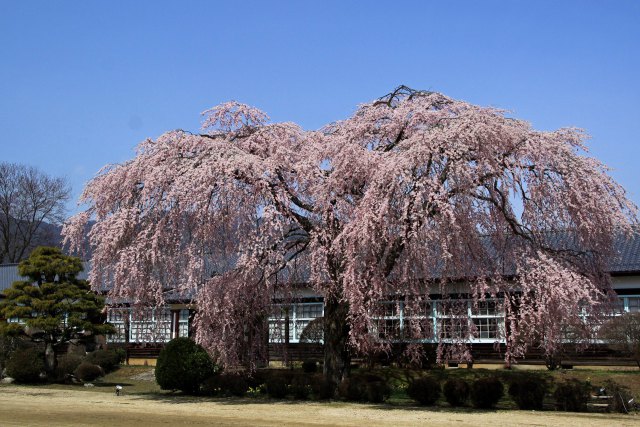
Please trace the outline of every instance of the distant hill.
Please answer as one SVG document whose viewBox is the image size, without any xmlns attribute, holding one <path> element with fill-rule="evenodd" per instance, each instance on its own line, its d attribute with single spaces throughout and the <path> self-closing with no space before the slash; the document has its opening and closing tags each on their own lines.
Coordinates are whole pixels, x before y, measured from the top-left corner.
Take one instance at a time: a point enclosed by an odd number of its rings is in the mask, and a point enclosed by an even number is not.
<svg viewBox="0 0 640 427">
<path fill-rule="evenodd" d="M 61 234 L 62 230 L 62 226 L 43 222 L 38 229 L 30 245 L 26 249 L 21 258 L 13 261 L 6 256 L 0 258 L 0 264 L 4 264 L 14 262 L 18 262 L 28 257 L 33 249 L 39 246 L 47 246 L 62 247 L 63 238 Z M 87 243 L 87 253 L 83 255 L 83 258 L 90 257 L 91 254 Z M 93 221 L 88 224 L 85 235 L 87 234 L 94 222 Z M 3 236 L 0 235 L 0 244 L 4 245 Z"/>
</svg>

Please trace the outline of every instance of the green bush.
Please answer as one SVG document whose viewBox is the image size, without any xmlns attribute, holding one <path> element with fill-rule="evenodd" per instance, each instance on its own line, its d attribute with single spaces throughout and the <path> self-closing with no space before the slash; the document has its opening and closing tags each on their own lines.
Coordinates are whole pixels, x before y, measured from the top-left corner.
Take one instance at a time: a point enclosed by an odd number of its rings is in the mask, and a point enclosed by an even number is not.
<svg viewBox="0 0 640 427">
<path fill-rule="evenodd" d="M 548 388 L 546 381 L 542 378 L 532 375 L 520 375 L 511 379 L 511 382 L 508 390 L 509 394 L 517 405 L 519 409 L 528 410 L 541 410 L 543 407 L 543 403 L 544 397 L 547 392 Z"/>
<path fill-rule="evenodd" d="M 376 375 L 369 374 L 367 375 L 355 375 L 345 379 L 342 382 L 338 387 L 338 395 L 343 399 L 350 401 L 354 401 L 380 403 L 386 400 L 390 394 L 390 388 L 384 379 Z M 328 393 L 333 389 L 329 382 L 321 384 L 327 389 L 322 391 L 324 395 L 319 398 L 325 398 Z"/>
<path fill-rule="evenodd" d="M 307 400 L 311 392 L 311 387 L 310 380 L 305 376 L 298 376 L 293 379 L 291 383 L 291 387 L 290 388 L 294 398 L 302 400 Z"/>
<path fill-rule="evenodd" d="M 54 380 L 57 382 L 67 382 L 72 374 L 73 375 L 78 366 L 82 363 L 82 358 L 75 354 L 65 354 L 58 359 L 57 364 L 54 375 Z"/>
<path fill-rule="evenodd" d="M 484 409 L 493 408 L 504 394 L 504 387 L 502 383 L 498 378 L 492 377 L 480 378 L 473 383 L 471 389 L 471 396 L 474 407 Z"/>
<path fill-rule="evenodd" d="M 78 366 L 74 372 L 74 375 L 79 379 L 85 382 L 90 382 L 104 375 L 103 369 L 98 365 L 93 364 L 85 361 Z"/>
<path fill-rule="evenodd" d="M 425 376 L 412 380 L 407 387 L 407 393 L 409 397 L 420 404 L 420 405 L 427 406 L 433 405 L 437 401 L 441 393 L 440 383 L 435 379 L 429 376 Z"/>
<path fill-rule="evenodd" d="M 197 394 L 204 381 L 209 378 L 217 372 L 218 368 L 213 362 L 207 352 L 199 345 L 188 338 L 176 338 L 169 342 L 162 350 L 157 360 L 155 371 L 156 380 L 162 389 L 169 390 L 179 390 L 187 394 Z"/>
<path fill-rule="evenodd" d="M 310 378 L 310 383 L 315 399 L 322 400 L 326 400 L 330 399 L 334 397 L 335 388 L 335 384 L 330 381 L 325 379 L 323 375 L 319 374 L 320 375 L 315 375 Z"/>
<path fill-rule="evenodd" d="M 455 378 L 451 378 L 444 383 L 443 388 L 443 393 L 448 403 L 452 406 L 463 406 L 469 398 L 470 392 L 470 388 L 469 384 L 465 381 L 461 379 Z"/>
<path fill-rule="evenodd" d="M 45 369 L 43 355 L 34 348 L 17 349 L 12 353 L 6 365 L 6 371 L 8 376 L 13 378 L 17 383 L 36 383 L 41 381 L 41 374 Z"/>
<path fill-rule="evenodd" d="M 366 399 L 365 395 L 366 391 L 366 384 L 365 380 L 361 377 L 357 376 L 353 376 L 349 378 L 346 378 L 339 384 L 338 389 L 338 393 L 341 398 L 348 401 L 365 401 Z"/>
<path fill-rule="evenodd" d="M 270 397 L 280 399 L 284 398 L 288 393 L 288 381 L 283 376 L 277 375 L 273 375 L 267 379 L 265 384 L 267 393 Z"/>
<path fill-rule="evenodd" d="M 88 354 L 85 360 L 90 363 L 98 365 L 107 373 L 111 372 L 117 368 L 121 362 L 121 355 L 115 350 L 97 350 Z"/>
<path fill-rule="evenodd" d="M 125 362 L 126 358 L 127 352 L 124 348 L 118 347 L 112 350 L 116 353 L 118 360 L 118 364 L 121 364 Z"/>
<path fill-rule="evenodd" d="M 585 383 L 575 379 L 570 379 L 558 385 L 554 393 L 556 405 L 559 410 L 577 412 L 583 412 L 587 410 L 587 403 L 590 397 L 590 387 Z"/>
<path fill-rule="evenodd" d="M 373 403 L 381 403 L 385 401 L 390 397 L 391 389 L 387 383 L 383 379 L 378 381 L 371 381 L 367 382 L 366 387 L 366 401 Z"/>
<path fill-rule="evenodd" d="M 219 374 L 212 375 L 203 382 L 202 387 L 203 390 L 206 394 L 222 396 L 234 396 L 243 397 L 247 392 L 250 385 L 249 379 L 243 373 L 223 372 Z"/>
</svg>

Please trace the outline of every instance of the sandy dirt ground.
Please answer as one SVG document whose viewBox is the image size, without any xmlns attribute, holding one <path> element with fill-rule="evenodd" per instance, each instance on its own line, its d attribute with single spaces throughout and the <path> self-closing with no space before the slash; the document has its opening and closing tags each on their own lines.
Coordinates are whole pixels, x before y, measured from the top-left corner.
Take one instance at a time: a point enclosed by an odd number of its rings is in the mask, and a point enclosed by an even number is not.
<svg viewBox="0 0 640 427">
<path fill-rule="evenodd" d="M 351 426 L 406 426 L 419 425 L 442 426 L 580 426 L 640 426 L 640 415 L 587 414 L 523 411 L 458 412 L 415 408 L 399 408 L 343 403 L 327 403 L 257 402 L 253 400 L 219 400 L 165 396 L 115 395 L 83 390 L 60 390 L 10 386 L 0 388 L 0 426 L 121 426 L 172 425 L 265 426 L 285 426 L 326 425 Z"/>
</svg>

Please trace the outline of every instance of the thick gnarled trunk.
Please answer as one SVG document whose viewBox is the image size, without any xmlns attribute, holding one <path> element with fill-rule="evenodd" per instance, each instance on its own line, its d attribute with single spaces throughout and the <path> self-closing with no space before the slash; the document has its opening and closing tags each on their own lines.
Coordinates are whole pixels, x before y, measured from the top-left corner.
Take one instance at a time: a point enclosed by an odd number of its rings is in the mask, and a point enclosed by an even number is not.
<svg viewBox="0 0 640 427">
<path fill-rule="evenodd" d="M 348 306 L 345 302 L 338 301 L 334 298 L 330 297 L 326 299 L 324 309 L 324 365 L 323 372 L 325 380 L 329 381 L 336 386 L 340 384 L 344 378 L 348 377 L 349 373 L 351 358 L 348 347 L 349 327 L 347 320 Z"/>
</svg>

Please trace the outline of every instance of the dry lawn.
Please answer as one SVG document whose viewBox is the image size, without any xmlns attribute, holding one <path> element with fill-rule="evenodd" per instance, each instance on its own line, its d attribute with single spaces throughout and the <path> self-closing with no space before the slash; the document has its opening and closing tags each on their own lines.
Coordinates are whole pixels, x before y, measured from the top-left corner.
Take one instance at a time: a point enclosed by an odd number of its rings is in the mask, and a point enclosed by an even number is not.
<svg viewBox="0 0 640 427">
<path fill-rule="evenodd" d="M 2 386 L 0 390 L 0 426 L 77 426 L 81 425 L 106 426 L 185 425 L 259 426 L 328 425 L 353 426 L 402 426 L 419 425 L 442 426 L 581 426 L 640 426 L 640 415 L 588 414 L 503 410 L 484 412 L 437 410 L 407 407 L 400 408 L 344 403 L 306 403 L 258 401 L 252 399 L 234 400 L 199 398 L 157 394 L 125 394 L 120 396 L 95 390 L 43 388 L 19 386 Z"/>
</svg>

